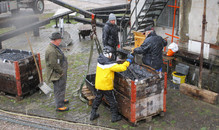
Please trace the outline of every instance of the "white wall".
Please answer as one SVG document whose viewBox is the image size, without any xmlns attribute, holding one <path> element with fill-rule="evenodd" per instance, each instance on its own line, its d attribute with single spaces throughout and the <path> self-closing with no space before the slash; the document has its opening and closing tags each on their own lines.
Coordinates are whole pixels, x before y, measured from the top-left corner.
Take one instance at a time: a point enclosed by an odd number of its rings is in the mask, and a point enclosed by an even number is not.
<svg viewBox="0 0 219 130">
<path fill-rule="evenodd" d="M 212 43 L 216 43 L 217 39 L 218 30 L 219 26 L 219 7 L 218 0 L 207 0 L 206 11 L 206 18 L 207 24 L 205 34 L 205 42 Z M 189 14 L 189 30 L 188 35 L 189 33 L 189 39 L 201 41 L 202 27 L 202 22 L 204 6 L 204 0 L 192 0 L 192 4 L 190 13 Z"/>
<path fill-rule="evenodd" d="M 140 0 L 139 1 L 137 7 L 137 15 L 138 15 L 145 1 L 146 0 Z M 136 17 L 136 12 L 135 10 L 131 18 L 131 24 L 132 26 L 134 22 L 137 16 Z M 137 3 L 135 2 L 139 0 L 134 0 L 132 0 L 131 5 L 131 12 L 133 10 L 136 4 Z"/>
</svg>

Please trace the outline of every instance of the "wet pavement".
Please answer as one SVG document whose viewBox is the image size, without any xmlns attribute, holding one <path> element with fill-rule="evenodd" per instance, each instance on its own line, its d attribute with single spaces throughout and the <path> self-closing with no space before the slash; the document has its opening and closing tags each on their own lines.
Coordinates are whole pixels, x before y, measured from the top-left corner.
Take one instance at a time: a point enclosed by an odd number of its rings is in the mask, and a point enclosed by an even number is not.
<svg viewBox="0 0 219 130">
<path fill-rule="evenodd" d="M 81 84 L 86 73 L 91 42 L 89 37 L 87 37 L 80 42 L 79 40 L 77 28 L 82 24 L 79 23 L 75 24 L 64 24 L 65 29 L 71 36 L 73 40 L 73 44 L 67 47 L 63 47 L 64 52 L 68 57 L 69 64 L 67 86 L 66 97 L 70 102 L 67 106 L 71 109 L 67 112 L 55 112 L 55 104 L 53 94 L 45 95 L 39 91 L 31 95 L 27 96 L 22 101 L 16 101 L 15 99 L 4 96 L 0 96 L 0 109 L 22 113 L 29 115 L 33 115 L 55 119 L 58 119 L 72 122 L 117 129 L 140 129 L 138 130 L 153 129 L 157 130 L 164 129 L 168 130 L 189 129 L 210 129 L 219 130 L 219 105 L 213 105 L 191 98 L 180 93 L 179 90 L 172 88 L 170 84 L 171 77 L 169 77 L 167 100 L 167 111 L 164 117 L 156 116 L 153 117 L 151 122 L 139 121 L 137 126 L 133 126 L 124 119 L 115 123 L 111 123 L 111 114 L 109 108 L 104 105 L 100 105 L 98 112 L 100 116 L 97 120 L 91 121 L 89 120 L 90 116 L 91 106 L 88 105 L 80 100 L 78 96 L 77 91 Z M 59 30 L 55 28 L 49 28 L 47 29 L 42 27 L 40 30 L 40 37 L 34 37 L 32 32 L 27 33 L 29 37 L 35 53 L 40 53 L 43 70 L 43 76 L 45 77 L 44 69 L 45 65 L 44 57 L 46 48 L 50 41 L 49 37 L 51 33 Z M 27 41 L 26 35 L 22 34 L 13 38 L 3 41 L 3 48 L 8 48 L 25 50 L 30 51 Z M 94 54 L 89 73 L 95 73 L 96 67 L 96 61 L 98 54 L 94 45 Z M 90 5 L 84 5 L 84 8 L 101 7 L 101 0 L 92 0 Z M 101 40 L 102 33 L 101 28 L 97 28 L 98 39 Z M 117 2 L 116 0 L 110 1 L 106 1 L 106 6 Z M 88 2 L 88 0 L 83 0 L 76 4 L 80 5 L 84 2 Z M 55 7 L 51 7 L 44 10 L 46 11 L 44 12 L 51 11 L 50 9 Z M 52 87 L 52 84 L 48 83 L 47 84 Z"/>
</svg>

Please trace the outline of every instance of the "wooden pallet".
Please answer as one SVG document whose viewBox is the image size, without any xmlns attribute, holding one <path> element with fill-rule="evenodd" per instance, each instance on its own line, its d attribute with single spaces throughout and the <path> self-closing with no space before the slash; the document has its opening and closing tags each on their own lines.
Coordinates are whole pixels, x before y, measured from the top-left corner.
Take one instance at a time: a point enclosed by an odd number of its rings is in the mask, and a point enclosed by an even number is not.
<svg viewBox="0 0 219 130">
<path fill-rule="evenodd" d="M 86 86 L 83 86 L 82 89 L 82 93 L 84 97 L 88 100 L 88 105 L 90 105 L 91 106 L 93 101 L 95 97 L 91 90 L 88 90 L 90 89 Z"/>
<path fill-rule="evenodd" d="M 132 122 L 127 118 L 123 116 L 123 120 L 124 118 L 126 122 L 130 125 L 134 127 L 137 127 L 139 124 L 147 122 L 145 123 L 147 123 L 151 122 L 154 117 L 157 116 L 164 117 L 165 113 L 166 112 L 161 111 L 160 113 L 150 115 L 146 117 L 140 118 L 134 122 Z"/>
<path fill-rule="evenodd" d="M 126 118 L 122 113 L 119 114 L 123 117 L 124 121 L 125 121 L 131 126 L 135 127 L 139 126 L 137 125 L 144 122 L 148 123 L 151 122 L 154 117 L 157 116 L 164 117 L 165 116 L 165 112 L 161 111 L 159 113 L 155 113 L 151 115 L 148 115 L 148 116 L 137 119 L 135 122 L 131 122 L 130 119 Z M 109 111 L 110 109 L 110 108 L 109 104 L 105 98 L 104 96 L 103 101 L 105 101 L 101 103 L 105 106 L 105 109 L 106 107 Z"/>
</svg>

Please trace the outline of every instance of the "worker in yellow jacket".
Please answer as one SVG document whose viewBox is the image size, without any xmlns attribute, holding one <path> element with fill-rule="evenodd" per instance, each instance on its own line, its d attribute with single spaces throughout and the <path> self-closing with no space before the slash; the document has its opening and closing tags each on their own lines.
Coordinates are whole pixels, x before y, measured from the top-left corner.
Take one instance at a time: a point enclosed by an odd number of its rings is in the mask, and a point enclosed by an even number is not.
<svg viewBox="0 0 219 130">
<path fill-rule="evenodd" d="M 132 55 L 128 55 L 128 59 L 122 64 L 117 64 L 112 58 L 114 53 L 115 53 L 113 48 L 109 46 L 105 46 L 103 50 L 103 54 L 102 54 L 98 57 L 98 61 L 96 70 L 95 87 L 97 91 L 96 92 L 96 96 L 93 103 L 92 108 L 90 119 L 91 121 L 99 117 L 99 114 L 97 113 L 96 112 L 98 108 L 101 103 L 103 96 L 105 96 L 106 100 L 109 102 L 110 108 L 112 115 L 112 120 L 110 121 L 114 122 L 118 121 L 122 119 L 121 115 L 119 115 L 118 111 L 117 102 L 115 98 L 113 89 L 115 88 L 113 87 L 114 81 L 114 72 L 119 72 L 126 71 L 128 66 L 129 66 L 133 59 L 133 57 Z"/>
</svg>

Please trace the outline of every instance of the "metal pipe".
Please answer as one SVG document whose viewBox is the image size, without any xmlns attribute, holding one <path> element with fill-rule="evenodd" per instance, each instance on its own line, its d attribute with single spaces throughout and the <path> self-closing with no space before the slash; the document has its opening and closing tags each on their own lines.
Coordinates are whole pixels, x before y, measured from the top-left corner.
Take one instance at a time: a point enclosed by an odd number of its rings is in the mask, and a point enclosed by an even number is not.
<svg viewBox="0 0 219 130">
<path fill-rule="evenodd" d="M 126 4 L 118 5 L 105 7 L 97 8 L 88 10 L 86 10 L 91 12 L 96 11 L 107 11 L 111 10 L 124 9 L 128 7 L 126 6 L 130 7 L 130 3 Z"/>
<path fill-rule="evenodd" d="M 172 32 L 172 36 L 173 36 L 174 36 L 175 22 L 175 16 L 176 12 L 177 0 L 175 0 L 175 4 L 174 7 L 175 5 L 174 12 L 173 23 Z M 174 37 L 172 37 L 171 42 L 172 43 L 173 42 L 173 38 Z"/>
<path fill-rule="evenodd" d="M 72 19 L 78 22 L 80 22 L 86 24 L 91 24 L 91 20 L 85 18 L 75 17 L 71 17 L 68 19 Z M 105 24 L 100 22 L 96 22 L 96 26 L 100 27 L 104 27 Z"/>
<path fill-rule="evenodd" d="M 202 27 L 202 36 L 201 45 L 200 60 L 199 77 L 198 87 L 201 89 L 202 81 L 202 75 L 203 61 L 203 54 L 204 44 L 205 30 L 205 26 L 207 22 L 206 21 L 206 0 L 204 0 L 204 10 L 203 14 Z"/>
<path fill-rule="evenodd" d="M 17 95 L 19 98 L 22 94 L 21 81 L 20 76 L 20 72 L 19 65 L 18 61 L 14 61 L 15 72 L 16 78 L 16 83 L 17 91 Z"/>
<path fill-rule="evenodd" d="M 94 16 L 94 14 L 90 12 L 79 8 L 64 2 L 59 0 L 48 0 L 50 1 L 61 6 L 69 9 L 74 12 L 77 12 L 85 16 L 86 17 L 90 17 Z"/>
<path fill-rule="evenodd" d="M 164 87 L 163 100 L 163 111 L 166 112 L 166 101 L 167 87 L 167 72 L 165 72 L 164 75 Z"/>
<path fill-rule="evenodd" d="M 135 30 L 137 31 L 138 25 L 138 18 L 137 9 L 137 5 L 139 1 L 135 0 L 135 7 L 136 5 L 135 12 L 135 20 L 136 18 L 135 22 L 135 26 L 136 26 Z M 130 18 L 131 18 L 131 17 L 130 16 Z"/>
<path fill-rule="evenodd" d="M 176 14 L 177 16 L 176 19 L 177 17 L 176 28 L 177 26 L 176 31 L 176 35 L 179 35 L 179 9 L 175 10 L 177 11 Z M 177 6 L 180 7 L 180 3 L 181 2 L 177 1 Z"/>
</svg>

